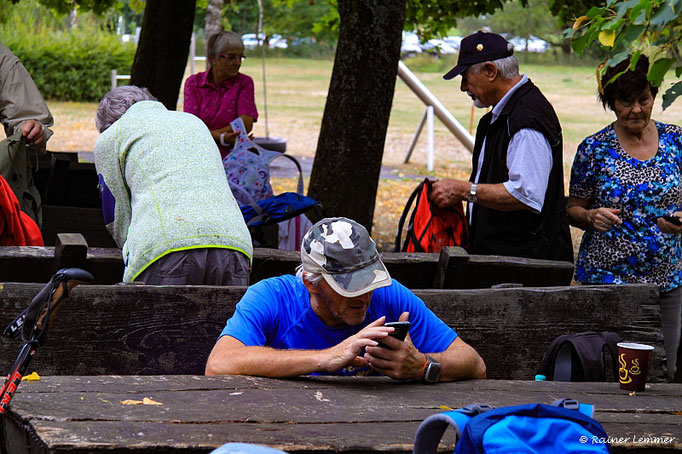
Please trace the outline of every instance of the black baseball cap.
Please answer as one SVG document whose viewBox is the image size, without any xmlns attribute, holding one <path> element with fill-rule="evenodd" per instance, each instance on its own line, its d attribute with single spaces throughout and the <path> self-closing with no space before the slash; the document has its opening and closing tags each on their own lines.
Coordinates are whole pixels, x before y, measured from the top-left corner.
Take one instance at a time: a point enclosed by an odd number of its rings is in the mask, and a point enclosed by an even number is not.
<svg viewBox="0 0 682 454">
<path fill-rule="evenodd" d="M 513 53 L 513 47 L 500 35 L 493 33 L 479 31 L 464 38 L 461 42 L 457 65 L 442 77 L 446 80 L 450 80 L 464 72 L 468 67 L 478 63 L 492 61 L 511 56 Z"/>
</svg>

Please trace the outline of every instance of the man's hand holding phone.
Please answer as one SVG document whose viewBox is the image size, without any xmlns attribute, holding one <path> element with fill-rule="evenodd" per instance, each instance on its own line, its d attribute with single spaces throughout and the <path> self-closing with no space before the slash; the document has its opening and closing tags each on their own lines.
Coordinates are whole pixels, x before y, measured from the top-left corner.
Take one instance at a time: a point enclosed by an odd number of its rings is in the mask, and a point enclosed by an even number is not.
<svg viewBox="0 0 682 454">
<path fill-rule="evenodd" d="M 410 326 L 411 325 L 409 321 L 400 321 L 398 322 L 389 322 L 384 324 L 384 326 L 389 327 L 393 327 L 394 331 L 391 333 L 389 333 L 389 337 L 396 339 L 401 342 L 404 341 L 408 333 Z M 378 341 L 378 347 L 389 349 L 393 349 L 384 343 Z"/>
<path fill-rule="evenodd" d="M 425 355 L 419 352 L 414 346 L 409 335 L 409 325 L 401 322 L 408 322 L 409 312 L 404 312 L 400 317 L 397 327 L 393 325 L 394 331 L 380 341 L 386 347 L 372 346 L 366 347 L 364 357 L 372 368 L 385 375 L 397 380 L 406 380 L 421 379 Z M 404 342 L 395 337 L 400 336 L 404 330 L 405 335 Z M 388 323 L 383 326 L 390 325 Z"/>
</svg>

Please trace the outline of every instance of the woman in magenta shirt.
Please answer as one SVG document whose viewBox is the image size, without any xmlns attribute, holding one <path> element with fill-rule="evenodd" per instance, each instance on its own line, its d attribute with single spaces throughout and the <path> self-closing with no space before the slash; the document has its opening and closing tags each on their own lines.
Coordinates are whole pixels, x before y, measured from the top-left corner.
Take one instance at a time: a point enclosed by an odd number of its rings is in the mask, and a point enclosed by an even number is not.
<svg viewBox="0 0 682 454">
<path fill-rule="evenodd" d="M 229 31 L 222 31 L 210 36 L 207 43 L 207 56 L 209 63 L 209 70 L 189 77 L 184 85 L 184 111 L 196 115 L 208 126 L 214 139 L 217 143 L 223 159 L 231 150 L 237 133 L 233 132 L 229 123 L 238 117 L 241 117 L 248 132 L 252 129 L 253 123 L 257 121 L 258 115 L 254 97 L 254 84 L 252 78 L 239 72 L 244 55 L 244 46 L 239 35 Z"/>
</svg>

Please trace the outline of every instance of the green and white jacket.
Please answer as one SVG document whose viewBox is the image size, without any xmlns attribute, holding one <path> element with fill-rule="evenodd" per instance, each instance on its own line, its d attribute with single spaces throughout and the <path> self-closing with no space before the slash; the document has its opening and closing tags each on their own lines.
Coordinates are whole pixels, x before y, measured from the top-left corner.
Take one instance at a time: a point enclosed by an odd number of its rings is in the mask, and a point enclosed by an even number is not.
<svg viewBox="0 0 682 454">
<path fill-rule="evenodd" d="M 132 105 L 125 114 L 100 135 L 95 145 L 95 163 L 99 178 L 105 224 L 122 251 L 125 268 L 123 282 L 131 282 L 154 261 L 171 252 L 197 248 L 225 248 L 239 251 L 251 258 L 253 251 L 250 235 L 240 210 L 230 190 L 218 149 L 205 124 L 194 115 L 167 110 L 159 101 L 141 101 Z"/>
</svg>

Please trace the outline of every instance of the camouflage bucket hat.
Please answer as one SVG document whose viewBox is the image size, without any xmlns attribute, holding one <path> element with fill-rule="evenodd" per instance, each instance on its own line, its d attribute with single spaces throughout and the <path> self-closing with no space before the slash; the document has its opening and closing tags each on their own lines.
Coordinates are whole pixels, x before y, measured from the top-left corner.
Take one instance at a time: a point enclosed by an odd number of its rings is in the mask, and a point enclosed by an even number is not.
<svg viewBox="0 0 682 454">
<path fill-rule="evenodd" d="M 376 245 L 364 227 L 356 222 L 346 218 L 325 218 L 317 223 L 307 232 L 302 241 L 301 250 L 303 270 L 314 273 L 320 273 L 328 284 L 339 294 L 346 297 L 355 297 L 391 284 L 391 278 L 376 249 Z"/>
</svg>

